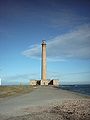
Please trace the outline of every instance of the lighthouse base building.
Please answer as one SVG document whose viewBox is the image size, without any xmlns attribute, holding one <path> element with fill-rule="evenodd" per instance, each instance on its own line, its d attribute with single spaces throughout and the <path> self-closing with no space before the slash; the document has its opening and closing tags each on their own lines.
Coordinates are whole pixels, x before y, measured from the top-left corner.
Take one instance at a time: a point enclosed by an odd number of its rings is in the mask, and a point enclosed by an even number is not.
<svg viewBox="0 0 90 120">
<path fill-rule="evenodd" d="M 45 86 L 49 85 L 58 86 L 59 84 L 59 80 L 55 79 L 51 80 L 44 80 L 46 81 L 42 80 L 30 80 L 30 85 L 34 85 L 32 86 L 37 85 L 45 85 Z"/>
</svg>

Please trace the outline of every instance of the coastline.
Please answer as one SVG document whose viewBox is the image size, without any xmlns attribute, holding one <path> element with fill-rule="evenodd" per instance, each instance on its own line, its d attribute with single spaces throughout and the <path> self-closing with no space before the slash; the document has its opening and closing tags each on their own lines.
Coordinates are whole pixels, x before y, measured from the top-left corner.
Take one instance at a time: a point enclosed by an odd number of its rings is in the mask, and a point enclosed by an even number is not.
<svg viewBox="0 0 90 120">
<path fill-rule="evenodd" d="M 22 115 L 10 116 L 0 116 L 0 120 L 89 120 L 90 118 L 90 100 L 88 99 L 82 99 L 84 100 L 78 99 L 80 100 L 64 100 L 62 103 L 58 101 L 58 102 L 47 105 L 41 106 L 34 106 L 28 107 L 23 109 L 23 112 L 27 114 Z"/>
<path fill-rule="evenodd" d="M 78 85 L 73 84 L 75 85 L 60 85 L 59 88 L 66 90 L 67 90 L 79 93 L 83 94 L 88 95 L 90 96 L 90 84 L 86 85 L 88 84 L 81 84 L 83 85 L 77 84 Z"/>
</svg>

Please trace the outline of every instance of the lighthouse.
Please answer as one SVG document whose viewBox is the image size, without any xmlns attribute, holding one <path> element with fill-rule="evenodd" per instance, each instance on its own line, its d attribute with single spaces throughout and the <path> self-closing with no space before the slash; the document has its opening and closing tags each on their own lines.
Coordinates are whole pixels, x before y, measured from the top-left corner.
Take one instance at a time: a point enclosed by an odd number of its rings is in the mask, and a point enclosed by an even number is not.
<svg viewBox="0 0 90 120">
<path fill-rule="evenodd" d="M 46 41 L 44 40 L 42 40 L 42 44 L 40 45 L 42 45 L 42 49 L 41 60 L 41 85 L 48 85 L 48 81 L 46 77 Z"/>
</svg>

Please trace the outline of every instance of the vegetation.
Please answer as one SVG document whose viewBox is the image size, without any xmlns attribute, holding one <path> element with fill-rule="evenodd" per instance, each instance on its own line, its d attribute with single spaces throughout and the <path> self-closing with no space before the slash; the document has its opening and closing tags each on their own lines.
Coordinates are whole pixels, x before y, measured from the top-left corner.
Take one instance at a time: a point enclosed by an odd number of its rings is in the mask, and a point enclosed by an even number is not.
<svg viewBox="0 0 90 120">
<path fill-rule="evenodd" d="M 33 91 L 33 86 L 25 85 L 19 85 L 15 86 L 0 86 L 0 98 L 9 97 L 10 96 L 14 96 L 22 94 L 28 93 L 32 91 Z"/>
</svg>

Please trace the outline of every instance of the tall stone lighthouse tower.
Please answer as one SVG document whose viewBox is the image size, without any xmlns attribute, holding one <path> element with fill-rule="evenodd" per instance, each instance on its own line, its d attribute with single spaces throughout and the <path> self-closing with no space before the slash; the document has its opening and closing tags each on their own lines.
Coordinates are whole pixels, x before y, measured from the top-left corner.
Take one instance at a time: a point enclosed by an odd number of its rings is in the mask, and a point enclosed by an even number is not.
<svg viewBox="0 0 90 120">
<path fill-rule="evenodd" d="M 51 79 L 53 80 L 47 80 L 46 73 L 47 73 L 46 70 L 47 72 L 46 68 L 47 64 L 46 66 L 46 41 L 44 40 L 42 40 L 42 44 L 40 45 L 42 45 L 42 49 L 41 60 L 41 80 L 30 80 L 30 85 L 51 85 L 58 86 L 59 84 L 59 80 Z"/>
<path fill-rule="evenodd" d="M 48 85 L 48 82 L 46 78 L 46 42 L 47 41 L 43 40 L 41 46 L 42 44 L 42 59 L 41 63 L 42 61 L 41 66 L 41 85 Z"/>
</svg>

